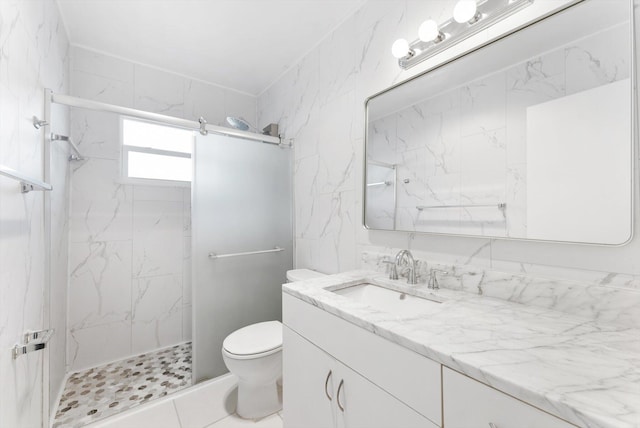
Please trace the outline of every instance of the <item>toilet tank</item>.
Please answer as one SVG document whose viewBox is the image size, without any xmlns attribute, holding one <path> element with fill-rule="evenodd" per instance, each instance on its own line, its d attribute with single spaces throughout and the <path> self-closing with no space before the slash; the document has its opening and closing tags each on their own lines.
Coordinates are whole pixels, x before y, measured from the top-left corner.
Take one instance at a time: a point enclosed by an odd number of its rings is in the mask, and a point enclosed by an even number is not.
<svg viewBox="0 0 640 428">
<path fill-rule="evenodd" d="M 288 282 L 293 282 L 307 280 L 322 277 L 326 275 L 316 271 L 308 269 L 295 269 L 287 271 L 286 277 Z"/>
</svg>

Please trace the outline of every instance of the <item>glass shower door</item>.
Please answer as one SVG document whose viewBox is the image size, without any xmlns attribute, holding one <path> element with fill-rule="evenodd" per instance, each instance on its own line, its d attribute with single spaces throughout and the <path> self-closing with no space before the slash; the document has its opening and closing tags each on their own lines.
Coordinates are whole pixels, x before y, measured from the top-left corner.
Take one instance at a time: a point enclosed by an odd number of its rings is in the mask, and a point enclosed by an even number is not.
<svg viewBox="0 0 640 428">
<path fill-rule="evenodd" d="M 265 143 L 218 135 L 201 136 L 197 135 L 194 153 L 194 177 L 192 185 L 192 215 L 193 331 L 193 383 L 216 377 L 227 372 L 221 353 L 222 343 L 226 336 L 237 329 L 253 323 L 270 320 L 281 320 L 281 285 L 286 281 L 286 271 L 292 267 L 291 179 L 290 159 L 291 150 Z M 276 246 L 284 250 L 247 255 L 235 255 L 241 253 L 274 249 Z"/>
</svg>

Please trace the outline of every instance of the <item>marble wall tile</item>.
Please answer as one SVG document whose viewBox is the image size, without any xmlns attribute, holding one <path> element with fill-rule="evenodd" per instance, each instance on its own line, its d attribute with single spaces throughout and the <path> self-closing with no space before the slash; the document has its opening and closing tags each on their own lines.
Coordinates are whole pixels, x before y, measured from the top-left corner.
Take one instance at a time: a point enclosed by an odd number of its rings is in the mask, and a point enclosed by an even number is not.
<svg viewBox="0 0 640 428">
<path fill-rule="evenodd" d="M 72 165 L 72 195 L 73 201 L 83 201 L 110 200 L 131 201 L 132 197 L 132 187 L 122 183 L 120 172 L 121 164 L 119 160 L 108 159 L 90 158 L 90 159 L 76 163 Z M 72 203 L 72 211 L 74 211 Z"/>
<path fill-rule="evenodd" d="M 70 247 L 69 298 L 69 328 L 76 330 L 98 325 L 131 319 L 131 259 L 132 245 L 131 241 L 72 243 Z"/>
<path fill-rule="evenodd" d="M 133 204 L 131 201 L 116 199 L 108 200 L 84 200 L 74 201 L 70 215 L 70 241 L 78 243 L 82 241 L 86 243 L 100 241 L 117 241 L 130 240 L 132 236 L 132 226 Z"/>
<path fill-rule="evenodd" d="M 609 83 L 628 78 L 630 69 L 627 58 L 630 47 L 630 40 L 623 35 L 628 29 L 624 25 L 608 30 L 613 34 L 619 34 L 616 39 L 625 41 L 612 45 L 607 37 L 603 37 L 599 34 L 583 39 L 565 49 L 566 73 L 567 73 L 566 84 L 567 94 L 569 95 Z"/>
<path fill-rule="evenodd" d="M 67 361 L 68 371 L 78 371 L 106 363 L 132 355 L 131 338 L 131 319 L 104 324 L 77 330 L 71 328 L 68 332 L 68 350 Z"/>
<path fill-rule="evenodd" d="M 182 284 L 181 277 L 176 274 L 142 278 L 134 281 L 132 300 L 132 350 L 134 354 L 164 347 L 180 342 L 182 338 Z"/>
<path fill-rule="evenodd" d="M 318 114 L 321 102 L 319 95 L 320 70 L 319 53 L 315 51 L 304 58 L 295 68 L 295 76 L 292 82 L 281 81 L 276 83 L 272 99 L 277 100 L 278 108 L 274 109 L 269 108 L 270 116 L 268 120 L 260 119 L 262 124 L 269 122 L 281 123 L 281 126 L 286 126 L 289 131 L 287 137 L 294 138 L 296 142 L 294 150 L 296 159 L 316 154 L 318 145 L 317 130 L 317 124 L 311 119 Z M 296 105 L 297 109 L 291 117 L 285 116 L 291 105 Z M 335 95 L 343 95 L 341 90 L 350 87 L 345 85 L 337 90 Z M 280 122 L 284 115 L 286 119 L 284 123 Z M 330 101 L 332 97 L 327 97 L 325 101 Z"/>
<path fill-rule="evenodd" d="M 72 95 L 79 97 L 126 107 L 134 107 L 133 83 L 112 79 L 97 75 L 77 70 L 72 70 L 71 89 Z"/>
<path fill-rule="evenodd" d="M 398 162 L 398 140 L 397 136 L 398 122 L 398 116 L 393 115 L 377 119 L 369 123 L 368 136 L 370 144 L 370 149 L 367 153 L 368 158 L 379 162 L 383 162 L 389 164 L 394 164 Z"/>
<path fill-rule="evenodd" d="M 197 121 L 200 117 L 204 117 L 208 123 L 221 126 L 226 126 L 226 114 L 224 101 L 225 93 L 224 88 L 203 83 L 195 80 L 185 79 L 184 84 L 184 108 L 183 115 L 185 119 Z"/>
<path fill-rule="evenodd" d="M 354 123 L 354 93 L 353 91 L 334 99 L 322 111 L 322 120 L 325 125 L 320 130 L 320 142 L 318 148 L 319 161 L 318 188 L 318 193 L 331 193 L 354 189 L 355 185 L 354 171 L 356 159 L 354 147 L 353 131 Z"/>
<path fill-rule="evenodd" d="M 133 212 L 133 257 L 132 272 L 134 278 L 140 277 L 171 274 L 182 272 L 183 249 L 181 245 L 165 245 L 169 242 L 182 242 L 183 223 L 182 218 L 183 209 L 181 201 L 135 201 Z"/>
<path fill-rule="evenodd" d="M 303 238 L 312 236 L 317 237 L 317 231 L 316 223 L 311 221 L 317 209 L 316 204 L 317 184 L 319 168 L 319 157 L 316 155 L 295 160 L 294 167 L 294 172 L 296 179 L 294 182 L 294 199 L 299 202 L 295 204 L 296 215 L 295 216 L 295 224 L 296 236 Z"/>
<path fill-rule="evenodd" d="M 162 71 L 139 65 L 135 65 L 134 70 L 134 108 L 141 110 L 178 117 L 183 117 L 184 110 L 185 90 L 185 78 Z"/>
<path fill-rule="evenodd" d="M 318 239 L 317 256 L 315 264 L 318 270 L 329 273 L 336 273 L 355 268 L 356 262 L 355 235 L 354 229 L 356 222 L 356 218 L 354 198 L 354 190 L 332 194 L 330 202 L 330 210 L 326 213 L 325 220 Z"/>
<path fill-rule="evenodd" d="M 506 75 L 503 73 L 499 73 L 471 83 L 462 87 L 460 92 L 461 96 L 461 135 L 466 136 L 499 129 L 505 127 L 505 119 L 506 109 L 505 105 L 506 91 Z"/>
<path fill-rule="evenodd" d="M 83 156 L 93 158 L 119 160 L 121 151 L 120 134 L 120 120 L 119 116 L 114 114 L 88 110 L 77 109 L 73 109 L 71 113 L 72 117 L 71 122 L 72 126 L 71 131 L 71 137 L 73 142 L 77 145 Z M 57 142 L 55 144 L 61 145 L 67 143 Z"/>
<path fill-rule="evenodd" d="M 355 18 L 351 17 L 348 22 L 341 26 L 332 33 L 318 46 L 319 56 L 326 59 L 319 64 L 319 81 L 321 85 L 318 92 L 321 105 L 327 104 L 337 97 L 355 91 L 356 61 L 356 27 L 354 24 Z"/>
</svg>

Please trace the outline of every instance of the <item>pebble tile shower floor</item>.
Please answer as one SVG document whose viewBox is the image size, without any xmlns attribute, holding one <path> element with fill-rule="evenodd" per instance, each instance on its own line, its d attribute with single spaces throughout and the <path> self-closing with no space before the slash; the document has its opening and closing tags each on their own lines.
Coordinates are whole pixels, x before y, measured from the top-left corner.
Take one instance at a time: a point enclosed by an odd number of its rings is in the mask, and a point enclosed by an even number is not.
<svg viewBox="0 0 640 428">
<path fill-rule="evenodd" d="M 73 374 L 68 380 L 59 403 L 53 427 L 80 427 L 163 396 L 183 389 L 191 385 L 191 363 L 192 359 L 191 342 L 160 350 L 139 355 Z"/>
</svg>

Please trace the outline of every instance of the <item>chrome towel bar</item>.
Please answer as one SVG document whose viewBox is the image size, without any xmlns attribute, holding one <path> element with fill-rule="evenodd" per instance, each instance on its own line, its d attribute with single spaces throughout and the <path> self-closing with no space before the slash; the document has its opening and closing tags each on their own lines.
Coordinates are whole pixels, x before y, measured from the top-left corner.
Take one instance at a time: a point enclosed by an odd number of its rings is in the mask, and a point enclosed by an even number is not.
<svg viewBox="0 0 640 428">
<path fill-rule="evenodd" d="M 9 178 L 19 181 L 21 184 L 21 192 L 26 193 L 37 190 L 42 191 L 50 191 L 53 189 L 52 185 L 36 179 L 30 177 L 24 174 L 5 166 L 0 165 L 0 174 Z"/>
<path fill-rule="evenodd" d="M 499 203 L 497 204 L 480 204 L 446 205 L 424 206 L 416 206 L 417 210 L 421 211 L 425 209 L 431 209 L 452 208 L 462 208 L 471 207 L 469 208 L 478 207 L 495 207 L 500 210 L 505 210 L 507 205 L 506 203 Z"/>
<path fill-rule="evenodd" d="M 275 246 L 273 249 L 257 251 L 243 252 L 239 253 L 235 253 L 221 254 L 219 255 L 213 252 L 209 253 L 208 256 L 209 258 L 214 259 L 231 257 L 251 255 L 257 254 L 270 253 L 285 251 L 283 250 L 285 249 L 278 246 Z"/>
</svg>

